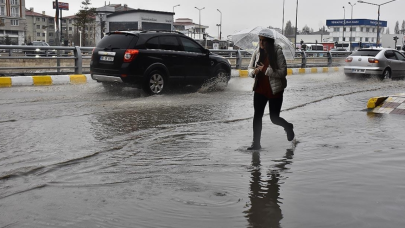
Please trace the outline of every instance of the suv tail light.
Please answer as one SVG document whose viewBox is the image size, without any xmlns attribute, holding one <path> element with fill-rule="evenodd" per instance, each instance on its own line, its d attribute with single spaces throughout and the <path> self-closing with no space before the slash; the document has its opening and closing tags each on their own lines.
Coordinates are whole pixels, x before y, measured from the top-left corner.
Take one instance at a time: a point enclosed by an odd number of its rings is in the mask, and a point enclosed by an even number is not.
<svg viewBox="0 0 405 228">
<path fill-rule="evenodd" d="M 379 63 L 379 60 L 374 58 L 369 58 L 368 61 L 370 63 Z"/>
<path fill-rule="evenodd" d="M 126 63 L 130 62 L 138 55 L 139 51 L 140 50 L 132 49 L 127 49 L 124 55 L 124 62 L 128 62 Z"/>
<path fill-rule="evenodd" d="M 351 57 L 347 57 L 345 61 L 346 62 L 352 62 L 353 58 Z"/>
</svg>

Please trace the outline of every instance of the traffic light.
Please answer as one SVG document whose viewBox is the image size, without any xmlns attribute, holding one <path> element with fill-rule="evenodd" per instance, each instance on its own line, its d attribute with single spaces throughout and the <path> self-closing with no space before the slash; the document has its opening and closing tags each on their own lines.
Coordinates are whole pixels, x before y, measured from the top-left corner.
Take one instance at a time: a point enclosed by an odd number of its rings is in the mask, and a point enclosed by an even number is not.
<svg viewBox="0 0 405 228">
<path fill-rule="evenodd" d="M 396 35 L 395 37 L 393 37 L 394 42 L 395 40 L 395 50 L 396 48 L 398 38 L 399 39 Z"/>
</svg>

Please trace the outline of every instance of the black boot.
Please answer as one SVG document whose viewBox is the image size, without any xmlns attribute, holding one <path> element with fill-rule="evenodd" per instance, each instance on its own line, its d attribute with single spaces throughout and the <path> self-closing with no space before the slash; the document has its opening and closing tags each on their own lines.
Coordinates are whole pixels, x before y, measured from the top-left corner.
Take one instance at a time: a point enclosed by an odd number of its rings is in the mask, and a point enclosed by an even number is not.
<svg viewBox="0 0 405 228">
<path fill-rule="evenodd" d="M 288 141 L 292 141 L 295 137 L 295 134 L 293 130 L 293 124 L 290 124 L 290 126 L 286 128 L 285 127 L 286 134 L 287 132 L 287 137 Z"/>
<path fill-rule="evenodd" d="M 257 150 L 261 149 L 261 147 L 260 143 L 257 143 L 253 142 L 251 146 L 246 149 L 249 150 Z"/>
</svg>

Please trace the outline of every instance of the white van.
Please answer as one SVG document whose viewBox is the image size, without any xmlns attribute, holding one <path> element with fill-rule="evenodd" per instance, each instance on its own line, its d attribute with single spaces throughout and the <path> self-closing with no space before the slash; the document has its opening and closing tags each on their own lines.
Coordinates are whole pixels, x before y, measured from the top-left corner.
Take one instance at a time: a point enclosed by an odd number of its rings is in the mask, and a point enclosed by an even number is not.
<svg viewBox="0 0 405 228">
<path fill-rule="evenodd" d="M 352 51 L 349 49 L 351 49 L 350 45 L 351 46 L 349 42 L 345 43 L 347 42 L 345 42 L 341 43 L 335 44 L 335 48 L 338 49 L 345 49 L 347 51 Z"/>
<path fill-rule="evenodd" d="M 303 44 L 301 48 L 302 50 L 307 51 L 322 51 L 324 50 L 324 46 L 321 44 Z"/>
</svg>

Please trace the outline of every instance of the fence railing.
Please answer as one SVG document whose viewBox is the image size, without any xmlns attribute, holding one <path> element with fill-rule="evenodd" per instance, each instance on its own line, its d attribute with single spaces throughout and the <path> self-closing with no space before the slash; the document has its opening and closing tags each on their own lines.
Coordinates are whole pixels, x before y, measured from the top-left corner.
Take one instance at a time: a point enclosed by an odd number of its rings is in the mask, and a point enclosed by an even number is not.
<svg viewBox="0 0 405 228">
<path fill-rule="evenodd" d="M 26 46 L 0 45 L 0 75 L 7 75 L 42 74 L 63 74 L 70 73 L 81 74 L 90 72 L 90 63 L 93 47 L 81 47 L 51 46 Z M 302 68 L 320 66 L 338 66 L 342 64 L 344 60 L 351 52 L 306 51 L 308 52 L 300 51 L 295 54 L 294 60 L 287 60 L 287 64 L 289 68 Z M 211 49 L 210 52 L 223 56 L 229 60 L 233 69 L 247 69 L 249 63 L 251 58 L 251 53 L 244 50 L 215 50 Z"/>
</svg>

